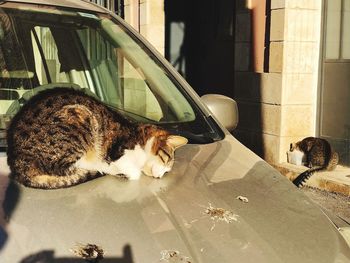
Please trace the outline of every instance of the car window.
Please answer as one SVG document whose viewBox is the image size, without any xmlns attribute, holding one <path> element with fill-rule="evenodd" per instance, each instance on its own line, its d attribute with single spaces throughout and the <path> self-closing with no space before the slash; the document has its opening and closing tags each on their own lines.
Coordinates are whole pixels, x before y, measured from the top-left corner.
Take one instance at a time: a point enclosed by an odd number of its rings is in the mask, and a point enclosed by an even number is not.
<svg viewBox="0 0 350 263">
<path fill-rule="evenodd" d="M 159 103 L 148 84 L 146 79 L 141 69 L 130 62 L 124 54 L 123 49 L 112 45 L 108 40 L 104 39 L 98 31 L 92 28 L 88 28 L 77 32 L 87 57 L 89 65 L 95 75 L 94 79 L 98 82 L 96 86 L 99 87 L 101 96 L 109 104 L 121 110 L 135 114 L 157 122 L 161 120 L 164 116 Z"/>
<path fill-rule="evenodd" d="M 5 3 L 0 11 L 0 148 L 5 146 L 5 137 L 4 133 L 12 118 L 25 103 L 33 96 L 42 90 L 58 87 L 69 87 L 82 90 L 102 101 L 128 118 L 138 121 L 160 125 L 177 133 L 183 133 L 189 135 L 200 136 L 202 142 L 208 142 L 214 138 L 221 139 L 216 126 L 202 114 L 198 107 L 191 98 L 182 88 L 159 60 L 142 42 L 117 20 L 109 15 L 57 10 L 41 6 L 31 6 L 26 9 L 24 4 L 20 10 L 7 8 Z"/>
<path fill-rule="evenodd" d="M 62 52 L 67 48 L 67 44 L 63 44 L 61 40 L 63 39 L 64 33 L 62 29 L 54 28 L 55 27 L 40 26 L 33 24 L 30 26 L 31 30 L 31 38 L 33 49 L 35 67 L 35 71 L 38 77 L 39 85 L 43 85 L 53 83 L 74 83 L 82 87 L 88 87 L 87 80 L 82 66 L 79 67 L 79 62 L 74 63 L 75 56 L 69 56 L 72 54 L 66 54 Z M 58 46 L 56 41 L 60 41 L 60 46 Z M 79 57 L 77 61 L 80 61 Z"/>
</svg>

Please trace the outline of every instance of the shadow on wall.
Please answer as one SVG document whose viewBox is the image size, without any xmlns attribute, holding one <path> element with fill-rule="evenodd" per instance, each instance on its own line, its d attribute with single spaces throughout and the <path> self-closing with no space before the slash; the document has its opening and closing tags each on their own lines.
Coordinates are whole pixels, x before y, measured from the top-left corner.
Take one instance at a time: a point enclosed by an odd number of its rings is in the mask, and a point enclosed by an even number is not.
<svg viewBox="0 0 350 263">
<path fill-rule="evenodd" d="M 262 115 L 265 106 L 262 102 L 262 91 L 266 79 L 263 72 L 268 72 L 269 42 L 269 20 L 270 0 L 263 1 L 259 0 L 244 1 L 220 0 L 204 0 L 199 2 L 194 0 L 165 0 L 165 56 L 177 70 L 181 73 L 200 96 L 210 93 L 216 93 L 228 96 L 236 100 L 239 108 L 239 125 L 233 133 L 241 142 L 260 156 L 264 158 L 270 156 L 269 147 L 264 147 L 263 132 L 264 115 Z"/>
<path fill-rule="evenodd" d="M 269 89 L 268 85 L 270 75 L 265 73 L 269 71 L 270 18 L 270 0 L 263 1 L 259 0 L 253 0 L 249 1 L 238 1 L 236 6 L 235 57 L 235 99 L 238 104 L 240 115 L 240 122 L 237 128 L 233 133 L 238 140 L 261 157 L 268 161 L 273 162 L 273 156 L 277 149 L 278 145 L 270 140 L 273 134 L 278 134 L 277 123 L 273 124 L 272 128 L 266 124 L 271 117 L 270 112 L 275 105 L 266 101 L 266 93 Z"/>
</svg>

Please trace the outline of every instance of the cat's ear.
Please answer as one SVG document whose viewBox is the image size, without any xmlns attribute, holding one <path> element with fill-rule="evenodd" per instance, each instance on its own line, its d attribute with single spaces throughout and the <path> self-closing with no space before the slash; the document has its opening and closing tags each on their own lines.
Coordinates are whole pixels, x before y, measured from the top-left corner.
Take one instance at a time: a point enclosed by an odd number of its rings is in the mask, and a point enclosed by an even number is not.
<svg viewBox="0 0 350 263">
<path fill-rule="evenodd" d="M 171 146 L 174 150 L 175 150 L 180 147 L 186 145 L 188 142 L 188 140 L 184 137 L 176 135 L 171 135 L 167 137 L 166 141 L 167 145 Z"/>
<path fill-rule="evenodd" d="M 298 146 L 297 143 L 290 143 L 290 151 L 292 151 L 296 150 Z"/>
</svg>

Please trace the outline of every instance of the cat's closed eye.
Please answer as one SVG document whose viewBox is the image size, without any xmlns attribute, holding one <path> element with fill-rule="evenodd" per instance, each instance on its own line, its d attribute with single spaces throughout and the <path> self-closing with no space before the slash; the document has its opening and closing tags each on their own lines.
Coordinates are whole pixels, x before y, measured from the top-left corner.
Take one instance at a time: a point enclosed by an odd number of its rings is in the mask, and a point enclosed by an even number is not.
<svg viewBox="0 0 350 263">
<path fill-rule="evenodd" d="M 168 162 L 171 157 L 167 152 L 162 149 L 161 148 L 158 152 L 158 155 L 165 164 L 168 163 Z"/>
</svg>

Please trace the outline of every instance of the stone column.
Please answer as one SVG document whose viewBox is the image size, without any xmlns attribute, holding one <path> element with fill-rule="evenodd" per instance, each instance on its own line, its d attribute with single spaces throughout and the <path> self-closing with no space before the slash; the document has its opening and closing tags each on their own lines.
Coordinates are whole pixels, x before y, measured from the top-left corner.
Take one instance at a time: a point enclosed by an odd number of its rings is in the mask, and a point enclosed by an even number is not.
<svg viewBox="0 0 350 263">
<path fill-rule="evenodd" d="M 144 36 L 162 55 L 164 55 L 165 33 L 165 27 L 164 4 L 164 0 L 125 0 L 124 4 L 125 10 L 125 20 L 130 24 Z"/>
<path fill-rule="evenodd" d="M 247 47 L 253 46 L 254 37 L 249 34 L 255 30 L 250 30 L 251 20 L 254 13 L 254 6 L 250 6 L 251 0 L 247 0 L 245 4 L 237 5 L 236 25 L 235 76 L 235 98 L 238 103 L 240 114 L 240 123 L 235 134 L 238 139 L 268 162 L 275 164 L 286 162 L 286 153 L 289 148 L 289 144 L 304 137 L 315 135 L 318 74 L 318 66 L 320 42 L 321 8 L 321 0 L 271 0 L 271 24 L 266 33 L 270 30 L 269 48 L 269 52 L 265 52 L 265 65 L 268 61 L 268 67 L 259 72 L 253 67 L 255 58 L 251 51 L 247 53 Z"/>
<path fill-rule="evenodd" d="M 278 110 L 280 115 L 279 146 L 271 161 L 275 163 L 286 162 L 286 152 L 289 148 L 290 142 L 299 140 L 308 136 L 315 136 L 316 128 L 316 120 L 317 94 L 319 71 L 320 38 L 321 32 L 321 0 L 271 0 L 271 7 L 270 57 L 269 70 L 269 74 L 273 74 L 279 79 L 281 87 L 281 96 Z"/>
</svg>

